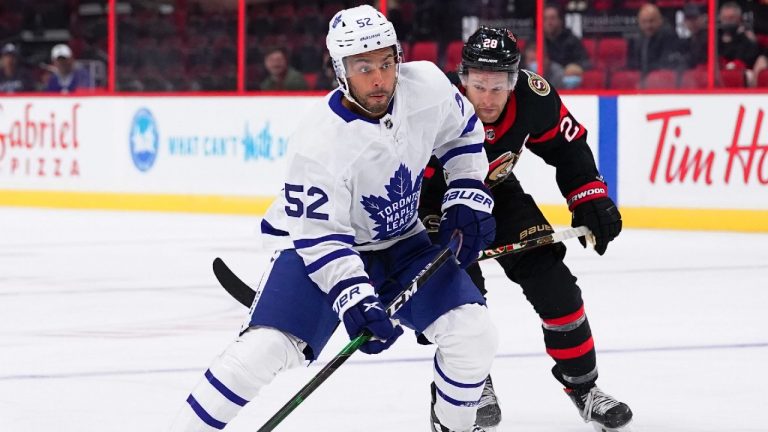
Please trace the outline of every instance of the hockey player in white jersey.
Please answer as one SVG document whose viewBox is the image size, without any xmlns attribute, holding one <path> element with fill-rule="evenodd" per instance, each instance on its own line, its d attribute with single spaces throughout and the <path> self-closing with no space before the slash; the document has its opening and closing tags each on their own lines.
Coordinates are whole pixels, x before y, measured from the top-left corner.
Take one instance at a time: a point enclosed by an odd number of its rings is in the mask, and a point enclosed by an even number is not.
<svg viewBox="0 0 768 432">
<path fill-rule="evenodd" d="M 351 338 L 368 328 L 375 337 L 359 349 L 373 355 L 389 347 L 404 331 L 385 314 L 384 307 L 440 250 L 431 244 L 416 211 L 424 170 L 432 153 L 442 161 L 450 184 L 443 200 L 440 239 L 444 245 L 456 229 L 464 234 L 457 262 L 445 263 L 395 315 L 399 322 L 423 335 L 437 347 L 433 364 L 431 428 L 437 432 L 484 432 L 474 424 L 475 412 L 497 348 L 497 336 L 481 295 L 463 270 L 494 237 L 493 201 L 482 183 L 487 171 L 483 128 L 470 104 L 434 64 L 426 62 L 401 63 L 401 52 L 392 24 L 371 6 L 360 6 L 338 12 L 330 21 L 327 42 L 340 86 L 309 112 L 288 144 L 294 149 L 283 190 L 262 221 L 262 232 L 277 251 L 260 282 L 248 322 L 240 336 L 213 363 L 186 400 L 171 430 L 176 431 L 211 431 L 221 429 L 280 372 L 317 358 L 340 319 Z M 365 381 L 372 392 L 385 383 Z"/>
</svg>

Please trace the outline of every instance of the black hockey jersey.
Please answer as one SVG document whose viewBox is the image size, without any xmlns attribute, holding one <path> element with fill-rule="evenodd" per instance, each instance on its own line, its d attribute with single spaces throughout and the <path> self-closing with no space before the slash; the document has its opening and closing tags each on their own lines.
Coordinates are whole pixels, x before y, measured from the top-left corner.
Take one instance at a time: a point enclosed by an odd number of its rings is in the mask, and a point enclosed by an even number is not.
<svg viewBox="0 0 768 432">
<path fill-rule="evenodd" d="M 587 131 L 573 116 L 562 102 L 556 90 L 543 78 L 533 72 L 523 69 L 503 111 L 495 123 L 484 125 L 485 133 L 484 145 L 489 161 L 489 174 L 485 183 L 492 187 L 500 181 L 517 181 L 510 172 L 526 147 L 556 169 L 556 180 L 561 193 L 564 197 L 577 188 L 596 179 L 599 175 L 592 152 L 587 144 Z M 422 204 L 431 210 L 440 208 L 439 204 L 446 187 L 442 170 L 437 159 L 432 158 L 425 174 Z M 504 197 L 494 197 L 497 201 Z"/>
</svg>

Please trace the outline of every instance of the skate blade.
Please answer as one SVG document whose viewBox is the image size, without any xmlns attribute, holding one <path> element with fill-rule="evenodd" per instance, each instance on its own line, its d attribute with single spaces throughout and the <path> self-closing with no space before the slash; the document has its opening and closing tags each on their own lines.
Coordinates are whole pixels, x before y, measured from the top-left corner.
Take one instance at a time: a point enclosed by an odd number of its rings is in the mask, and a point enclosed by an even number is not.
<svg viewBox="0 0 768 432">
<path fill-rule="evenodd" d="M 618 428 L 610 428 L 602 425 L 596 422 L 591 422 L 593 429 L 597 432 L 632 432 L 631 424 L 631 420 L 630 422 L 623 426 Z"/>
</svg>

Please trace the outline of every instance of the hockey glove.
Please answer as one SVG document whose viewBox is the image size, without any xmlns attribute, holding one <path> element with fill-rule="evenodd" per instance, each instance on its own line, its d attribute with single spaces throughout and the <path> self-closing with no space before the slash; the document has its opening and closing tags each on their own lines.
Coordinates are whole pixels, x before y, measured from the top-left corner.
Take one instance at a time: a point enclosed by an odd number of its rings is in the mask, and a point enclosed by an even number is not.
<svg viewBox="0 0 768 432">
<path fill-rule="evenodd" d="M 364 329 L 368 329 L 373 335 L 371 339 L 359 347 L 360 351 L 369 354 L 377 354 L 389 348 L 399 336 L 403 334 L 403 329 L 399 326 L 394 326 L 370 283 L 363 283 L 340 289 L 333 288 L 329 294 L 329 298 L 333 299 L 333 308 L 343 322 L 350 338 L 355 338 L 361 334 Z"/>
<path fill-rule="evenodd" d="M 595 240 L 594 249 L 599 255 L 603 255 L 607 249 L 608 243 L 618 236 L 622 228 L 621 215 L 614 202 L 607 194 L 607 186 L 602 181 L 595 181 L 586 184 L 567 195 L 567 201 L 572 214 L 572 227 L 586 226 L 591 230 Z M 585 237 L 578 237 L 581 244 L 586 247 Z"/>
<path fill-rule="evenodd" d="M 480 181 L 465 179 L 452 181 L 443 198 L 441 210 L 443 214 L 439 225 L 438 242 L 442 245 L 447 245 L 455 230 L 461 231 L 463 235 L 463 240 L 460 248 L 456 255 L 461 267 L 465 268 L 477 259 L 479 252 L 494 241 L 496 224 L 492 214 L 494 202 L 487 188 Z"/>
</svg>

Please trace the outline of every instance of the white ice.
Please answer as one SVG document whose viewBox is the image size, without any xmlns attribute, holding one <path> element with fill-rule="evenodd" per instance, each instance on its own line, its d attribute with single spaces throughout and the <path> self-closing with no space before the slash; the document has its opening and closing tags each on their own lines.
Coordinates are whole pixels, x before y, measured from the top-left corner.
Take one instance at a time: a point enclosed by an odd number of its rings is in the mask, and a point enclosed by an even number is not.
<svg viewBox="0 0 768 432">
<path fill-rule="evenodd" d="M 229 297 L 216 281 L 211 270 L 211 259 L 220 255 L 246 282 L 255 283 L 269 258 L 256 235 L 259 219 L 254 217 L 1 208 L 0 213 L 0 432 L 164 431 L 209 363 L 236 335 L 248 311 Z M 630 404 L 635 414 L 635 432 L 699 431 L 767 431 L 768 397 L 768 318 L 768 234 L 657 231 L 626 229 L 602 258 L 570 241 L 566 262 L 579 279 L 598 351 L 601 388 Z M 357 353 L 275 430 L 358 432 L 427 431 L 432 348 L 418 345 L 409 333 L 389 351 L 376 357 Z M 520 291 L 493 262 L 484 264 L 490 290 L 488 301 L 503 340 L 492 372 L 505 418 L 498 431 L 590 431 L 550 374 L 551 360 L 545 355 L 539 321 Z M 228 426 L 227 431 L 254 431 L 320 369 L 318 364 L 282 374 Z M 346 343 L 346 335 L 340 329 L 323 352 L 320 364 L 334 356 Z"/>
</svg>

